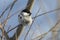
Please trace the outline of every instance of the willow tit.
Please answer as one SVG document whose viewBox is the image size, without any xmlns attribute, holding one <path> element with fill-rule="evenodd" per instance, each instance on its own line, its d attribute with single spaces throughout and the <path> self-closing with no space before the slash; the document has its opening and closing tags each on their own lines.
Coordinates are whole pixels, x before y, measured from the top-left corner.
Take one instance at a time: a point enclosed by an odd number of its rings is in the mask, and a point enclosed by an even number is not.
<svg viewBox="0 0 60 40">
<path fill-rule="evenodd" d="M 27 25 L 31 25 L 32 21 L 31 12 L 29 10 L 25 9 L 18 15 L 19 24 L 23 24 L 24 26 Z"/>
</svg>

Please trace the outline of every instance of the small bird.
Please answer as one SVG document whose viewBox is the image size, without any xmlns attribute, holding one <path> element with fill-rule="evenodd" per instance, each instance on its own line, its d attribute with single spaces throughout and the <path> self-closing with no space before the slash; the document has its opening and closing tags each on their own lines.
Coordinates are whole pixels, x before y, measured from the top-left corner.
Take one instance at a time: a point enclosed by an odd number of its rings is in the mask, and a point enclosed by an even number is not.
<svg viewBox="0 0 60 40">
<path fill-rule="evenodd" d="M 24 26 L 27 25 L 31 25 L 32 24 L 32 20 L 31 13 L 28 9 L 26 9 L 22 10 L 22 11 L 18 16 L 19 24 L 23 24 Z"/>
</svg>

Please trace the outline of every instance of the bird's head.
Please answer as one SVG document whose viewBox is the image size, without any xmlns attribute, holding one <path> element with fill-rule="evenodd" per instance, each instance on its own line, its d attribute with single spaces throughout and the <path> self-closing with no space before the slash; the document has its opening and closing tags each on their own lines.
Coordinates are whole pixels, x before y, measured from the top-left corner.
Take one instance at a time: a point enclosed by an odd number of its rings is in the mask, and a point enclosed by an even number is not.
<svg viewBox="0 0 60 40">
<path fill-rule="evenodd" d="M 24 16 L 31 16 L 31 12 L 27 9 L 24 9 L 21 14 Z"/>
</svg>

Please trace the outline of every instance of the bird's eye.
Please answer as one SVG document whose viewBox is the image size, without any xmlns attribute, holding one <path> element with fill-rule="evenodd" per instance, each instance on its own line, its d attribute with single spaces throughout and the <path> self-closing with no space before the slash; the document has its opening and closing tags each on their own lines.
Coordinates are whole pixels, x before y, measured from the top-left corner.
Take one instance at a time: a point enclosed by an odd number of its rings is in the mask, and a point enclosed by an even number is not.
<svg viewBox="0 0 60 40">
<path fill-rule="evenodd" d="M 29 13 L 29 16 L 31 16 L 31 13 Z"/>
<path fill-rule="evenodd" d="M 22 19 L 22 17 L 19 18 Z"/>
</svg>

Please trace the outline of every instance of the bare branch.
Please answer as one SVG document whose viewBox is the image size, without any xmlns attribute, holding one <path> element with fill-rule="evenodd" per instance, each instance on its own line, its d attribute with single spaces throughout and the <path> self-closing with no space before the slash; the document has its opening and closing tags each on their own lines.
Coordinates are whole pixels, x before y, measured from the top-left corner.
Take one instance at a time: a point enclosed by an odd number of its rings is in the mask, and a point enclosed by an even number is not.
<svg viewBox="0 0 60 40">
<path fill-rule="evenodd" d="M 2 13 L 0 17 L 0 19 L 9 8 L 11 4 L 10 3 Z"/>
<path fill-rule="evenodd" d="M 0 22 L 0 30 L 2 28 L 2 24 Z"/>
<path fill-rule="evenodd" d="M 57 27 L 57 26 L 60 22 L 60 19 L 55 25 L 55 26 L 54 26 L 47 32 L 38 36 L 31 40 L 34 40 L 38 38 L 41 40 L 43 38 L 50 32 L 55 28 Z"/>
<path fill-rule="evenodd" d="M 9 39 L 9 37 L 7 33 L 4 29 L 0 23 L 0 28 L 2 32 L 2 35 L 6 37 L 7 40 Z"/>
<path fill-rule="evenodd" d="M 18 27 L 15 34 L 13 36 L 13 37 L 10 38 L 10 40 L 16 40 L 16 39 L 15 35 L 17 35 L 17 40 L 20 35 L 22 31 L 24 26 L 21 24 L 17 26 Z"/>
<path fill-rule="evenodd" d="M 9 40 L 9 37 L 7 33 L 4 29 L 3 27 L 1 28 L 3 35 L 4 36 L 5 36 L 7 40 Z M 17 0 L 14 0 L 14 1 L 11 5 L 9 12 L 6 19 L 10 16 L 9 15 L 14 5 Z M 3 16 L 3 15 L 5 12 L 9 7 L 9 5 L 3 12 L 1 16 Z M 8 20 L 6 20 L 2 23 L 4 23 L 4 27 L 5 25 L 7 21 Z"/>
<path fill-rule="evenodd" d="M 36 18 L 43 15 L 56 11 L 60 10 L 60 8 L 56 8 L 58 9 L 54 9 L 50 11 L 46 12 L 43 13 L 38 15 L 38 16 L 32 18 Z"/>
<path fill-rule="evenodd" d="M 11 7 L 12 10 L 12 7 L 15 3 L 17 0 L 14 0 L 14 2 L 8 5 L 4 11 L 2 13 L 0 17 L 1 18 L 7 10 Z"/>
<path fill-rule="evenodd" d="M 7 33 L 4 29 L 1 30 L 4 32 L 2 32 L 6 38 L 8 40 L 9 40 L 9 37 Z"/>
<path fill-rule="evenodd" d="M 7 31 L 7 33 L 8 33 L 18 27 L 19 27 L 18 24 L 17 26 Z"/>
<path fill-rule="evenodd" d="M 9 11 L 7 17 L 5 21 L 3 21 L 4 25 L 5 26 L 8 20 L 7 20 L 13 7 L 14 5 L 17 1 L 18 0 L 14 0 L 14 2 L 12 3 Z"/>
<path fill-rule="evenodd" d="M 28 0 L 28 2 L 26 8 L 26 9 L 30 10 L 33 4 L 34 0 Z"/>
<path fill-rule="evenodd" d="M 7 31 L 8 32 L 10 30 L 11 26 L 10 24 L 8 28 Z"/>
</svg>

